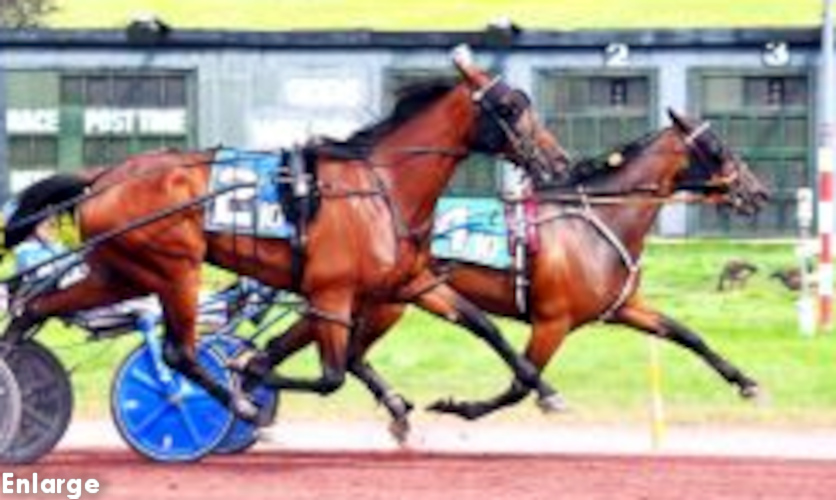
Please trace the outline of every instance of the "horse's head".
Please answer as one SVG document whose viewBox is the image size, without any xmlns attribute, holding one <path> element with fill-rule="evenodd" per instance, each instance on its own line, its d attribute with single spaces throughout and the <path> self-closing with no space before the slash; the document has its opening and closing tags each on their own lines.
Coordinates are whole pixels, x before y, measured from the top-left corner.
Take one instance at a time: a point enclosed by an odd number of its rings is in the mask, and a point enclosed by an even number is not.
<svg viewBox="0 0 836 500">
<path fill-rule="evenodd" d="M 732 152 L 709 126 L 708 122 L 700 123 L 680 115 L 669 109 L 669 113 L 675 128 L 681 135 L 687 151 L 688 157 L 685 167 L 676 178 L 677 188 L 702 193 L 739 212 L 748 215 L 755 215 L 769 198 L 769 191 L 750 169 L 747 163 Z"/>
<path fill-rule="evenodd" d="M 503 156 L 529 173 L 536 183 L 550 183 L 564 179 L 569 161 L 568 156 L 548 129 L 540 122 L 531 106 L 531 99 L 522 91 L 511 87 L 496 76 L 492 76 L 474 65 L 469 49 L 464 45 L 454 49 L 453 62 L 470 88 L 472 98 L 479 110 L 472 144 L 473 150 L 487 154 Z"/>
</svg>

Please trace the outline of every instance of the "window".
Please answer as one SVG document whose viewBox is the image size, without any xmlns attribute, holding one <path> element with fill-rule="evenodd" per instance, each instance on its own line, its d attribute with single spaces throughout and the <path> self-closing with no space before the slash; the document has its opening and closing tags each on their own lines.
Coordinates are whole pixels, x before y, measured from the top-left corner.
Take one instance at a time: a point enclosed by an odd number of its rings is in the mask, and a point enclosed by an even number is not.
<svg viewBox="0 0 836 500">
<path fill-rule="evenodd" d="M 622 78 L 614 79 L 610 82 L 610 106 L 623 106 L 627 104 L 627 84 L 626 80 Z"/>
<path fill-rule="evenodd" d="M 737 104 L 738 108 L 741 104 L 747 108 L 771 108 L 790 107 L 806 106 L 808 98 L 807 79 L 796 76 L 789 76 L 773 75 L 771 76 L 748 76 L 743 78 L 743 99 Z"/>
<path fill-rule="evenodd" d="M 9 137 L 9 161 L 16 169 L 29 170 L 54 170 L 58 164 L 58 138 L 53 136 L 15 135 Z"/>
<path fill-rule="evenodd" d="M 699 90 L 699 107 L 701 118 L 709 121 L 720 136 L 739 154 L 745 159 L 756 174 L 773 191 L 770 203 L 754 218 L 742 219 L 705 207 L 699 208 L 697 231 L 702 234 L 734 234 L 738 236 L 771 236 L 796 234 L 795 208 L 797 187 L 812 185 L 811 132 L 812 118 L 808 104 L 809 96 L 808 75 L 797 72 L 764 71 L 760 72 L 733 72 L 717 70 L 705 70 L 695 73 Z"/>
<path fill-rule="evenodd" d="M 538 101 L 541 105 L 539 110 L 546 124 L 561 144 L 575 157 L 589 156 L 644 134 L 651 128 L 651 79 L 649 75 L 638 71 L 620 72 L 547 71 L 540 74 L 537 83 Z"/>
<path fill-rule="evenodd" d="M 86 166 L 106 165 L 116 163 L 127 157 L 130 153 L 130 139 L 110 137 L 102 138 L 95 137 L 93 138 L 85 138 L 83 146 L 83 161 Z"/>
<path fill-rule="evenodd" d="M 67 71 L 45 70 L 8 70 L 6 76 L 6 126 L 10 184 L 13 191 L 18 191 L 45 174 L 56 171 L 71 171 L 86 166 L 116 164 L 131 154 L 165 147 L 186 148 L 193 143 L 190 111 L 194 106 L 190 89 L 192 78 L 189 71 L 145 69 L 80 69 Z"/>
<path fill-rule="evenodd" d="M 143 118 L 156 111 L 157 117 L 177 119 L 177 115 L 166 114 L 164 110 L 188 109 L 188 74 L 184 72 L 132 71 L 110 71 L 106 72 L 67 74 L 61 76 L 61 103 L 68 114 L 75 114 L 80 122 L 81 165 L 102 165 L 118 163 L 131 154 L 168 147 L 183 148 L 188 146 L 188 125 L 183 130 L 172 132 L 169 126 L 164 134 L 149 124 L 154 121 Z"/>
<path fill-rule="evenodd" d="M 778 106 L 784 104 L 785 100 L 785 93 L 784 80 L 777 78 L 770 78 L 767 83 L 767 96 L 766 100 L 768 105 L 773 106 Z"/>
</svg>

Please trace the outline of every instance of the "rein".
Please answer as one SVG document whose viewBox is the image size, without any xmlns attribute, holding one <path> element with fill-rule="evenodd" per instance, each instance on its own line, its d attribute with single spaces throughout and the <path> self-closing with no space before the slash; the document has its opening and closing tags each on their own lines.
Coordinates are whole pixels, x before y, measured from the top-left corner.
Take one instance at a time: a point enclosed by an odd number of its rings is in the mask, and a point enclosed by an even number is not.
<svg viewBox="0 0 836 500">
<path fill-rule="evenodd" d="M 685 192 L 665 196 L 658 194 L 658 190 L 642 189 L 627 191 L 600 192 L 579 190 L 575 192 L 543 194 L 538 194 L 534 197 L 539 201 L 544 201 L 562 203 L 585 203 L 591 205 L 645 205 L 656 204 L 660 205 L 676 203 L 717 203 L 706 195 Z M 509 202 L 519 201 L 518 199 L 504 197 L 502 201 Z"/>
<path fill-rule="evenodd" d="M 394 148 L 389 149 L 389 151 L 402 152 L 411 155 L 431 155 L 450 156 L 459 158 L 463 158 L 470 155 L 470 151 L 464 148 L 449 148 L 426 146 L 410 146 L 412 147 Z M 387 151 L 385 148 L 383 151 Z"/>
</svg>

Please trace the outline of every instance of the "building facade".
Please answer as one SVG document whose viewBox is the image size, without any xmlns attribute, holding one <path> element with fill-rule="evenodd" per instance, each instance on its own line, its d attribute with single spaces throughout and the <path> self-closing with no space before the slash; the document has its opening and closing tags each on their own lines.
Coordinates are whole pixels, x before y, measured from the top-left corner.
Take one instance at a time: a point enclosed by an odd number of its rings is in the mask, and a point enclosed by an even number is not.
<svg viewBox="0 0 836 500">
<path fill-rule="evenodd" d="M 732 219 L 712 208 L 678 205 L 665 207 L 656 231 L 665 236 L 728 235 L 746 237 L 794 236 L 796 232 L 796 189 L 814 184 L 820 31 L 814 28 L 787 30 L 658 30 L 652 31 L 404 33 L 356 31 L 344 32 L 281 32 L 277 33 L 178 31 L 137 39 L 125 31 L 24 31 L 0 33 L 0 80 L 5 134 L 0 142 L 2 197 L 49 173 L 117 162 L 127 155 L 164 146 L 191 148 L 225 145 L 267 150 L 303 141 L 310 133 L 342 136 L 385 113 L 397 88 L 419 77 L 452 73 L 447 51 L 457 43 L 470 43 L 481 65 L 503 73 L 512 84 L 529 92 L 541 117 L 574 156 L 590 155 L 667 125 L 668 106 L 709 121 L 775 191 L 770 207 L 753 220 Z M 491 196 L 500 186 L 503 167 L 475 157 L 459 172 L 449 196 Z"/>
</svg>

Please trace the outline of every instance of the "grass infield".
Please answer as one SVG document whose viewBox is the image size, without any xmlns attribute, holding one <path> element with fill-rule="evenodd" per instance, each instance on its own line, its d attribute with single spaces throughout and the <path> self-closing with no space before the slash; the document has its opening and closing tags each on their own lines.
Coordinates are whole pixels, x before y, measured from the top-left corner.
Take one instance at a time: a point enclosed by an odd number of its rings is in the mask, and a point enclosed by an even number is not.
<svg viewBox="0 0 836 500">
<path fill-rule="evenodd" d="M 551 30 L 631 28 L 739 27 L 815 25 L 821 23 L 822 1 L 818 0 L 632 0 L 600 0 L 595 2 L 522 0 L 403 0 L 392 3 L 373 0 L 183 0 L 175 2 L 168 0 L 57 0 L 60 10 L 49 18 L 50 25 L 57 27 L 83 27 L 116 28 L 125 26 L 132 14 L 140 12 L 155 12 L 174 27 L 252 30 L 341 29 L 363 28 L 382 30 L 482 30 L 489 21 L 506 15 L 522 27 Z"/>
</svg>

